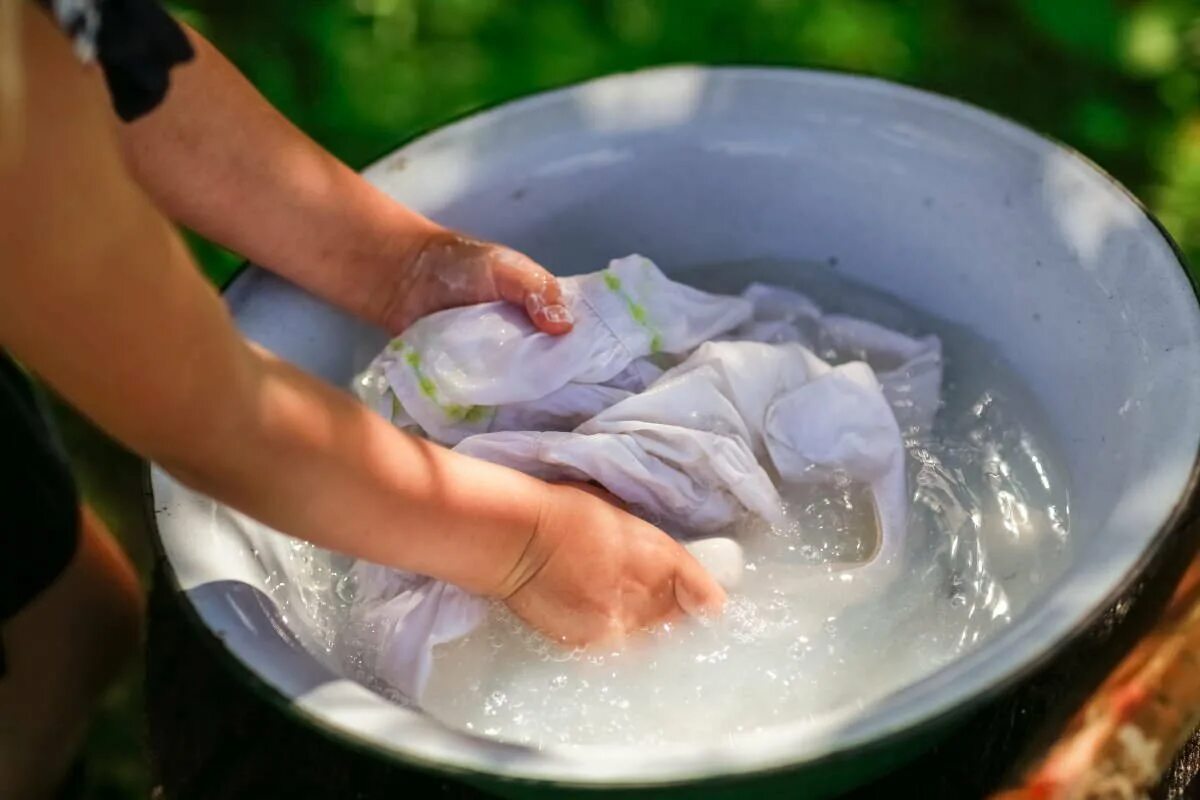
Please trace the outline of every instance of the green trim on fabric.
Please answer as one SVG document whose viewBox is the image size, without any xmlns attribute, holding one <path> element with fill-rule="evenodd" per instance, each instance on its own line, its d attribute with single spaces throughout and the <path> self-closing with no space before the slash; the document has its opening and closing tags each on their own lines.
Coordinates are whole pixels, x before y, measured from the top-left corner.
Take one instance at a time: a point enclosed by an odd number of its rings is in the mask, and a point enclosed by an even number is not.
<svg viewBox="0 0 1200 800">
<path fill-rule="evenodd" d="M 417 380 L 419 389 L 429 400 L 440 408 L 452 422 L 461 422 L 476 423 L 485 420 L 493 411 L 492 406 L 474 405 L 465 406 L 457 403 L 441 404 L 438 388 L 434 380 L 423 372 L 421 355 L 401 339 L 395 339 L 387 346 L 390 351 L 403 354 L 404 361 L 408 364 Z M 393 394 L 393 416 L 399 403 L 398 399 Z"/>
<path fill-rule="evenodd" d="M 632 298 L 624 289 L 619 277 L 606 269 L 603 273 L 603 279 L 606 287 L 615 293 L 625 302 L 628 312 L 633 320 L 651 334 L 650 349 L 652 354 L 659 352 L 662 346 L 662 339 L 661 334 L 649 320 L 649 316 L 644 306 Z"/>
</svg>

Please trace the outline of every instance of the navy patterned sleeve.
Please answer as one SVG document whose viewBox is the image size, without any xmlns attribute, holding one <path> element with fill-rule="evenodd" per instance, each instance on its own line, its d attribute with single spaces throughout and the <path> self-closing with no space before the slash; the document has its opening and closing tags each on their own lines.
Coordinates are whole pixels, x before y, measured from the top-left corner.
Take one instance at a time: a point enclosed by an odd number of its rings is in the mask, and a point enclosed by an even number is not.
<svg viewBox="0 0 1200 800">
<path fill-rule="evenodd" d="M 71 39 L 77 56 L 86 63 L 97 62 L 102 69 L 116 111 L 122 120 L 131 121 L 147 113 L 161 103 L 169 87 L 169 74 L 172 67 L 194 57 L 193 48 L 178 23 L 154 0 L 39 0 L 51 12 L 61 28 Z"/>
</svg>

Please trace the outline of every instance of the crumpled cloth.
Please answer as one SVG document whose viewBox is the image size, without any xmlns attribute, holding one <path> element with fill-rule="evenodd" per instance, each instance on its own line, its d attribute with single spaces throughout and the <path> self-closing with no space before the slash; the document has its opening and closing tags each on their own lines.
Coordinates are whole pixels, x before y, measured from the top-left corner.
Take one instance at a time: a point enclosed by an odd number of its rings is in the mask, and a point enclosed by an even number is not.
<svg viewBox="0 0 1200 800">
<path fill-rule="evenodd" d="M 535 331 L 522 309 L 500 301 L 438 312 L 417 321 L 376 358 L 368 371 L 375 393 L 363 398 L 399 425 L 420 427 L 431 439 L 453 445 L 471 433 L 498 430 L 549 428 L 556 419 L 562 425 L 599 410 L 611 401 L 645 389 L 662 372 L 653 359 L 677 356 L 749 319 L 754 309 L 747 299 L 709 294 L 669 280 L 646 258 L 632 256 L 614 261 L 602 272 L 562 279 L 561 284 L 575 320 L 573 332 L 559 338 Z"/>
<path fill-rule="evenodd" d="M 897 567 L 908 508 L 903 437 L 931 426 L 940 398 L 942 359 L 937 337 L 912 338 L 859 319 L 825 314 L 803 294 L 754 283 L 739 297 L 712 295 L 670 280 L 645 258 L 632 256 L 614 261 L 603 271 L 561 281 L 577 323 L 573 332 L 556 338 L 536 331 L 520 310 L 498 302 L 442 311 L 419 320 L 386 348 L 355 382 L 360 397 L 396 425 L 453 447 L 456 451 L 512 467 L 544 479 L 595 481 L 627 503 L 631 509 L 681 540 L 724 533 L 749 514 L 777 522 L 783 513 L 780 486 L 829 480 L 839 473 L 871 486 L 882 543 L 864 569 Z M 466 635 L 483 621 L 488 602 L 439 581 L 359 561 L 354 568 L 358 591 L 351 618 L 376 643 L 376 673 L 411 698 L 417 700 L 428 678 L 434 646 Z M 855 359 L 834 366 L 816 352 L 849 354 Z M 715 561 L 711 566 L 728 581 L 737 571 Z"/>
</svg>

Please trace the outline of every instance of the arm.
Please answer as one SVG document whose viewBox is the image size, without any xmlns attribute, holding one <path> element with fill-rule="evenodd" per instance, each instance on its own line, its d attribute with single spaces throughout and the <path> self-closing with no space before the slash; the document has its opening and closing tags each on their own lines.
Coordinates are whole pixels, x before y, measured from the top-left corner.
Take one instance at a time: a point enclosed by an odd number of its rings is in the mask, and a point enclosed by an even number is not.
<svg viewBox="0 0 1200 800">
<path fill-rule="evenodd" d="M 421 314 L 449 306 L 499 299 L 525 305 L 536 325 L 553 334 L 570 329 L 569 312 L 559 302 L 558 285 L 547 271 L 514 251 L 465 239 L 395 202 L 314 143 L 279 114 L 213 46 L 191 29 L 187 30 L 197 58 L 173 70 L 171 87 L 163 104 L 144 118 L 118 128 L 122 151 L 134 177 L 170 217 L 359 316 L 396 333 Z M 449 271 L 466 272 L 467 280 L 444 280 Z"/>
<path fill-rule="evenodd" d="M 81 70 L 47 20 L 28 13 L 26 23 L 28 94 L 26 149 L 17 165 L 0 173 L 0 342 L 106 431 L 190 485 L 281 530 L 327 547 L 456 583 L 478 593 L 506 598 L 528 621 L 556 635 L 586 640 L 639 627 L 674 613 L 682 603 L 695 610 L 713 605 L 723 594 L 683 550 L 661 532 L 580 489 L 552 486 L 512 470 L 465 457 L 399 432 L 353 399 L 251 346 L 239 336 L 218 296 L 193 266 L 180 239 L 126 174 L 97 76 Z"/>
<path fill-rule="evenodd" d="M 2 176 L 0 200 L 0 341 L 115 437 L 193 485 L 274 526 L 323 545 L 438 576 L 483 591 L 498 577 L 493 570 L 511 567 L 528 540 L 546 493 L 540 483 L 519 473 L 469 459 L 397 432 L 350 397 L 247 345 L 236 332 L 218 296 L 192 264 L 178 236 L 129 179 L 116 149 L 114 128 L 96 75 L 83 72 L 41 14 L 29 13 L 27 145 L 19 164 Z M 478 485 L 495 487 L 495 492 L 475 492 Z M 400 519 L 407 535 L 396 535 Z"/>
</svg>

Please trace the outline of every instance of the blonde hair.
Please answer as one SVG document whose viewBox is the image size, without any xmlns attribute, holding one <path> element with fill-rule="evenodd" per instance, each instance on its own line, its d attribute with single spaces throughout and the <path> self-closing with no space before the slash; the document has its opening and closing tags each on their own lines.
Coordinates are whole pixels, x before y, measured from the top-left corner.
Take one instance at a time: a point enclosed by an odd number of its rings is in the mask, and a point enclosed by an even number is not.
<svg viewBox="0 0 1200 800">
<path fill-rule="evenodd" d="M 21 17 L 23 0 L 0 0 L 0 167 L 7 166 L 15 160 L 21 149 L 24 131 L 23 118 L 25 85 L 23 70 Z"/>
</svg>

